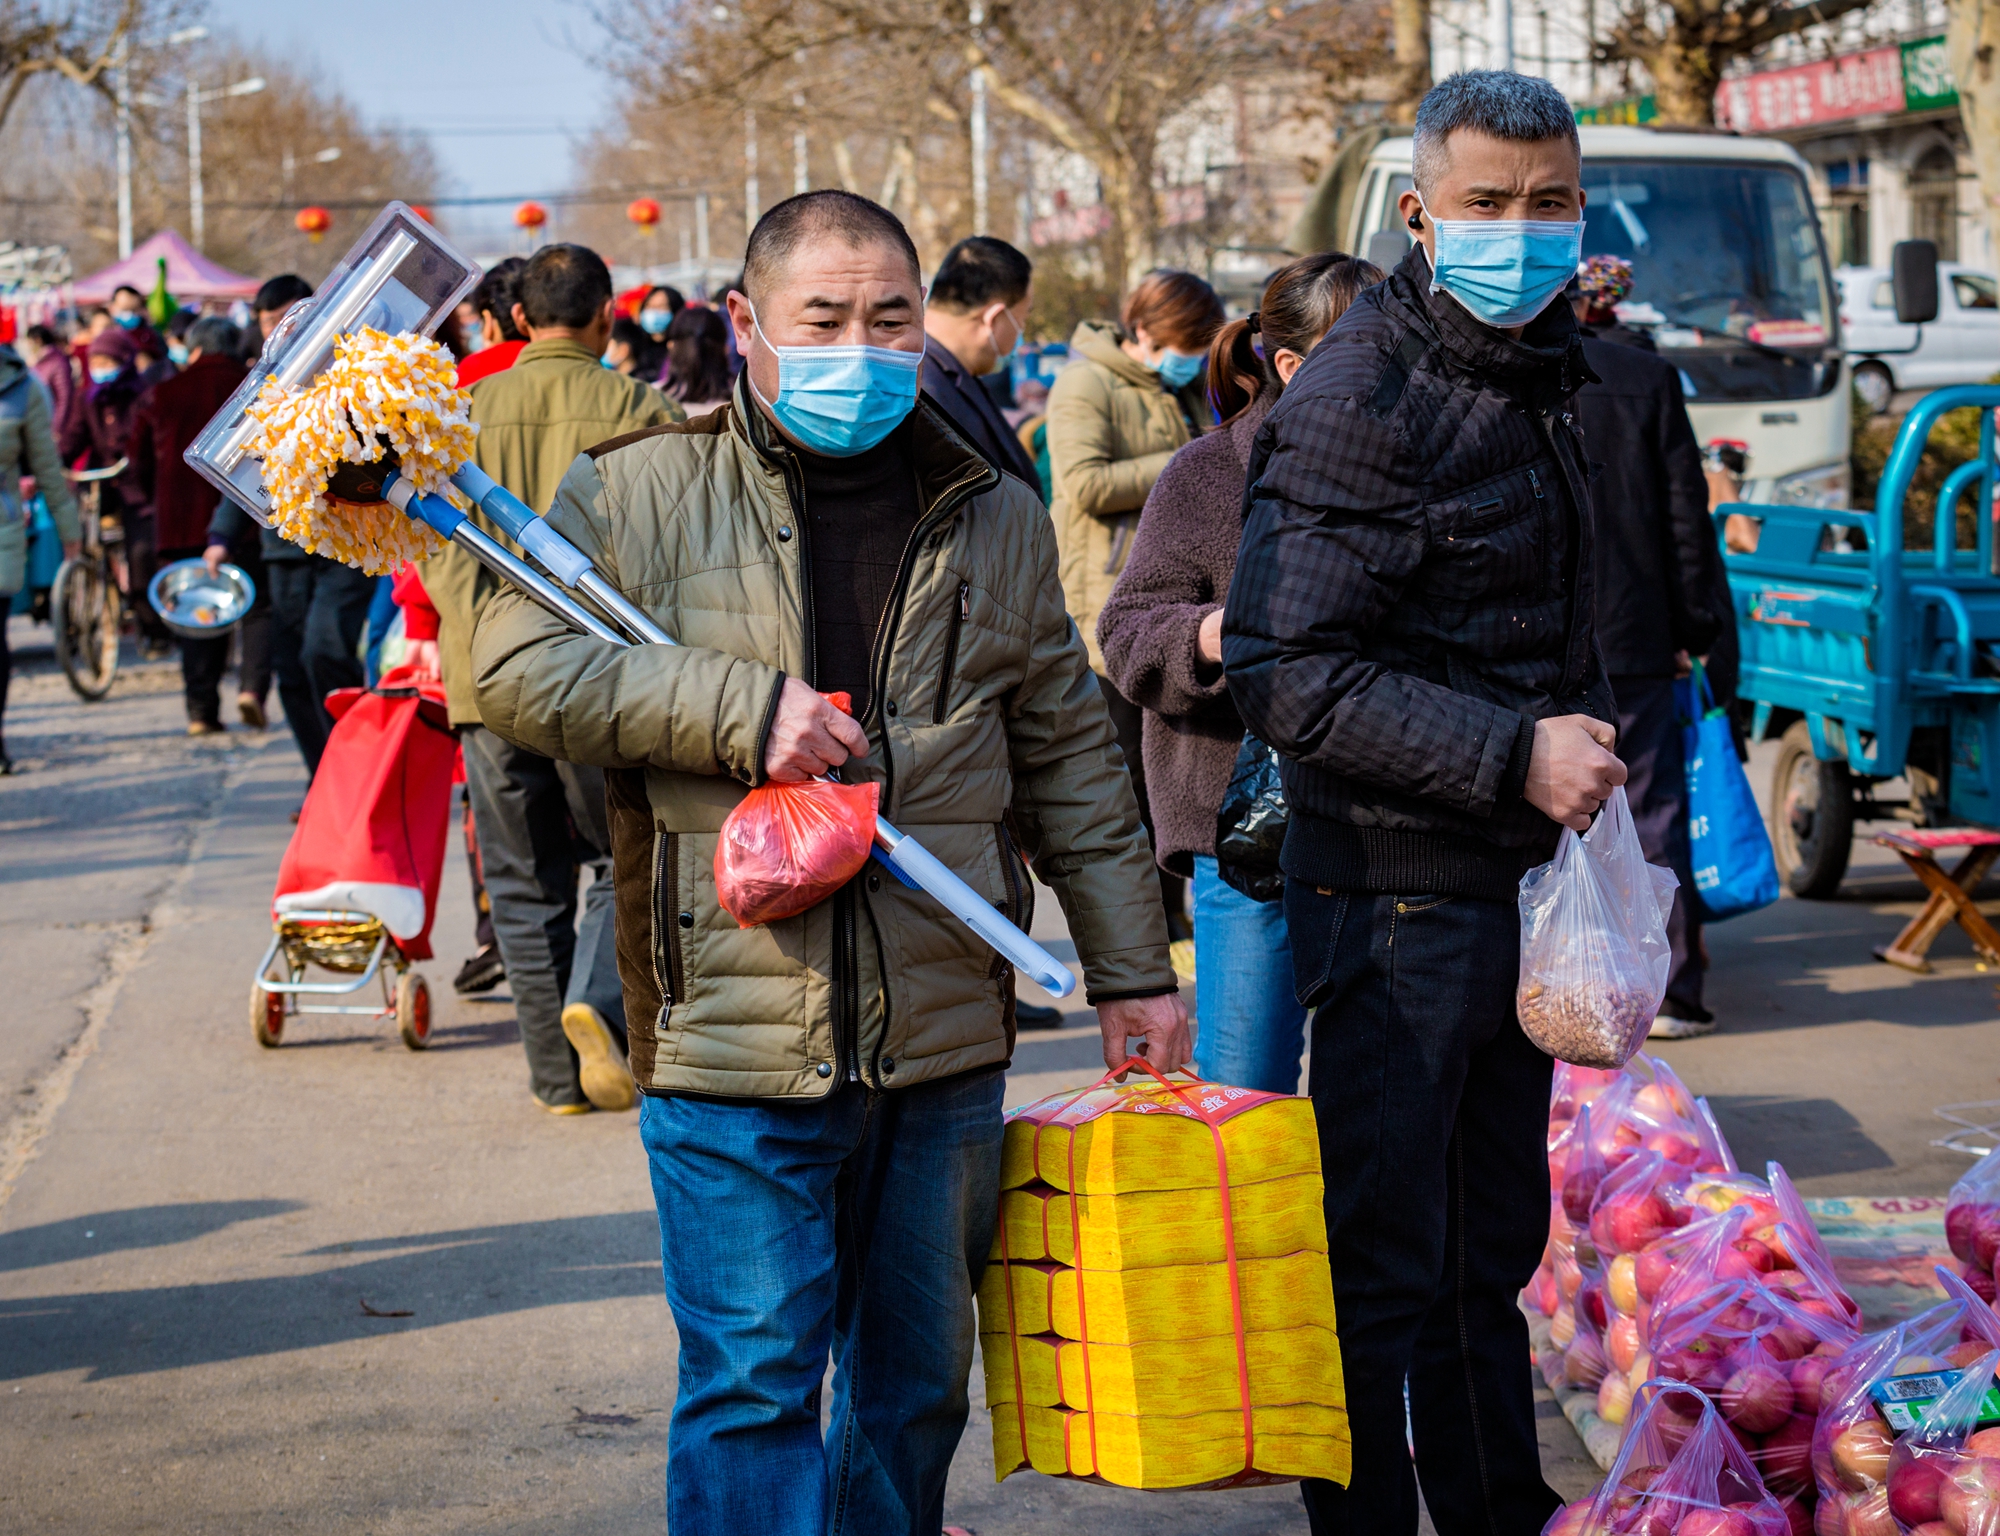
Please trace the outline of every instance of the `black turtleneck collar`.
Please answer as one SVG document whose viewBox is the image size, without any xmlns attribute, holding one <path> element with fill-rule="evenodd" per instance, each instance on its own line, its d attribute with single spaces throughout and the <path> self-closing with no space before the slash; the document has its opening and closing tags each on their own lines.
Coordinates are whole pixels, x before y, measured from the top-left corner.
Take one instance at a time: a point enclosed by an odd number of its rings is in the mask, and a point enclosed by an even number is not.
<svg viewBox="0 0 2000 1536">
<path fill-rule="evenodd" d="M 1558 295 L 1526 326 L 1518 340 L 1481 321 L 1445 290 L 1432 291 L 1432 266 L 1423 245 L 1414 241 L 1410 252 L 1387 280 L 1391 292 L 1404 306 L 1422 316 L 1452 361 L 1468 371 L 1491 379 L 1515 393 L 1551 399 L 1565 398 L 1585 383 L 1598 381 L 1583 358 L 1581 330 L 1569 305 Z"/>
</svg>

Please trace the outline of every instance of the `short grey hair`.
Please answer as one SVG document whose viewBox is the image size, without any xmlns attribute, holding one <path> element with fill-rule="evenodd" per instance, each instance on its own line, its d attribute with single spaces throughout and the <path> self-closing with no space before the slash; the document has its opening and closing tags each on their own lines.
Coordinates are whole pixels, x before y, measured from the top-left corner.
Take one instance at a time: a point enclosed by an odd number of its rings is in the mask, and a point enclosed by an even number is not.
<svg viewBox="0 0 2000 1536">
<path fill-rule="evenodd" d="M 1563 138 L 1581 155 L 1574 114 L 1564 96 L 1546 80 L 1497 69 L 1459 72 L 1432 86 L 1417 108 L 1413 138 L 1413 179 L 1419 191 L 1432 188 L 1445 173 L 1448 136 L 1457 129 L 1470 129 L 1506 140 L 1531 143 Z"/>
<path fill-rule="evenodd" d="M 190 350 L 198 350 L 205 355 L 218 354 L 235 357 L 241 351 L 242 338 L 240 329 L 223 316 L 209 315 L 196 320 L 186 333 L 186 344 Z"/>
</svg>

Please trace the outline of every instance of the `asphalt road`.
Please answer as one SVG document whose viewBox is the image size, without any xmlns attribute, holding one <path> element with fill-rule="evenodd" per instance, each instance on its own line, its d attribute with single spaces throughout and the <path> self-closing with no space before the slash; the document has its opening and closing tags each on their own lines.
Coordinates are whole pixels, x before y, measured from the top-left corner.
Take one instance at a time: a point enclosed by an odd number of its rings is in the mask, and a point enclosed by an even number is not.
<svg viewBox="0 0 2000 1536">
<path fill-rule="evenodd" d="M 454 855 L 439 920 L 440 958 L 425 966 L 439 1007 L 436 1046 L 413 1056 L 384 1022 L 303 1020 L 282 1050 L 260 1050 L 246 1023 L 251 973 L 268 938 L 267 902 L 304 776 L 285 732 L 188 741 L 170 666 L 136 667 L 103 704 L 80 705 L 49 670 L 45 633 L 15 624 L 20 660 L 6 738 L 27 772 L 0 782 L 0 1532 L 630 1532 L 657 1529 L 675 1353 L 642 1154 L 629 1115 L 551 1119 L 531 1103 L 507 1000 L 458 1001 L 447 983 L 470 937 L 469 899 Z M 1717 1109 L 1746 1166 L 1780 1155 L 1809 1193 L 1941 1193 L 1965 1162 L 1931 1147 L 1936 1103 L 2000 1096 L 2000 999 L 1955 929 L 1938 942 L 1938 974 L 1911 978 L 1869 958 L 1916 905 L 1917 885 L 1883 857 L 1861 861 L 1840 901 L 1780 904 L 1714 931 L 1712 992 L 1725 1032 L 1664 1052 Z M 1021 1475 L 993 1484 L 987 1420 L 977 1412 L 954 1465 L 947 1517 L 978 1532 L 1303 1532 L 1294 1491 L 1151 1497 Z M 1099 1058 L 1095 1031 L 1078 1010 L 1068 1028 L 1022 1040 L 1008 1102 L 1084 1080 Z M 1546 1466 L 1566 1494 L 1593 1476 L 1566 1424 L 1545 1404 Z"/>
</svg>

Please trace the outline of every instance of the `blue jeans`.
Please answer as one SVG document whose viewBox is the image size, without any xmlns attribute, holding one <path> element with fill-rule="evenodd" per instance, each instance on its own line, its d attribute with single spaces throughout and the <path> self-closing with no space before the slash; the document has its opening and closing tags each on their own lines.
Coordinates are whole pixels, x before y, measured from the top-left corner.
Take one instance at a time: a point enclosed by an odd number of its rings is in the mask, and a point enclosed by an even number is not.
<svg viewBox="0 0 2000 1536">
<path fill-rule="evenodd" d="M 640 1122 L 660 1218 L 667 1297 L 679 1332 L 678 1394 L 670 1428 L 666 1511 L 673 1536 L 935 1536 L 941 1527 L 947 1474 L 969 1413 L 968 1382 L 975 1341 L 974 1290 L 992 1239 L 1002 1136 L 1003 1069 L 995 1067 L 882 1094 L 851 1082 L 816 1104 L 716 1102 L 646 1096 Z M 836 1364 L 831 1424 L 822 1439 L 819 1397 L 829 1353 Z"/>
<path fill-rule="evenodd" d="M 1195 857 L 1193 885 L 1198 1033 L 1195 1070 L 1212 1081 L 1289 1095 L 1298 1091 L 1307 1011 L 1296 1000 L 1283 902 L 1256 902 L 1222 881 L 1215 858 Z"/>
<path fill-rule="evenodd" d="M 1528 1535 L 1540 1529 L 1561 1502 L 1541 1476 L 1526 1325 L 1516 1301 L 1547 1241 L 1548 1179 L 1544 1151 L 1552 1064 L 1521 1032 L 1514 1010 L 1520 927 L 1515 903 L 1455 897 L 1328 892 L 1292 879 L 1284 895 L 1299 999 L 1314 1009 L 1309 1087 L 1319 1127 L 1332 1275 L 1353 1443 L 1353 1475 L 1349 1487 L 1308 1479 L 1301 1488 L 1313 1536 L 1415 1536 L 1418 1480 L 1437 1531 Z M 1415 1457 L 1414 1478 L 1403 1410 L 1405 1382 Z"/>
</svg>

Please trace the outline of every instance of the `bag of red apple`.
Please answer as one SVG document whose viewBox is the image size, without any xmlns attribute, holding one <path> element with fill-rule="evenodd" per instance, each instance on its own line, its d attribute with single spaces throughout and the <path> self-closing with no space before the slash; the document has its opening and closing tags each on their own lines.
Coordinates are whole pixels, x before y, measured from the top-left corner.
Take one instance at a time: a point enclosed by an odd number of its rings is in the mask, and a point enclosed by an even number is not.
<svg viewBox="0 0 2000 1536">
<path fill-rule="evenodd" d="M 1974 1367 L 2000 1346 L 2000 1318 L 1958 1277 L 1941 1268 L 1937 1271 L 1948 1300 L 1920 1314 L 1860 1339 L 1828 1364 L 1820 1392 L 1820 1411 L 1812 1448 L 1812 1468 L 1820 1497 L 1819 1510 L 1832 1532 L 1853 1530 L 1865 1536 L 1896 1536 L 1891 1483 L 1897 1433 L 1885 1420 L 1878 1394 L 1893 1404 L 1930 1384 L 1912 1381 L 1879 1391 L 1894 1380 Z M 1901 1502 L 1905 1514 L 1927 1511 L 1928 1504 L 1906 1492 Z M 1905 1485 L 1931 1485 L 1930 1472 L 1903 1473 Z M 1973 1454 L 2000 1458 L 2000 1444 L 1979 1444 Z M 1921 1530 L 1925 1521 L 1903 1519 L 1904 1529 Z M 1949 1438 L 1939 1432 L 1924 1443 Z M 1943 1536 L 1942 1532 L 1925 1530 L 1923 1536 Z M 2000 1533 L 1999 1523 L 1983 1534 Z"/>
<path fill-rule="evenodd" d="M 2000 1350 L 1988 1350 L 1968 1362 L 1956 1376 L 1941 1374 L 1944 1390 L 1923 1412 L 1917 1424 L 1899 1436 L 1890 1455 L 1885 1487 L 1888 1512 L 1899 1532 L 1921 1536 L 2000 1536 L 2000 1425 L 1995 1425 L 1995 1371 L 2000 1365 Z"/>
<path fill-rule="evenodd" d="M 1525 874 L 1518 895 L 1522 938 L 1516 1010 L 1525 1034 L 1540 1048 L 1559 1060 L 1597 1068 L 1622 1067 L 1645 1040 L 1664 996 L 1672 957 L 1665 929 L 1678 881 L 1670 870 L 1647 864 L 1621 785 L 1603 805 L 1587 834 L 1563 828 L 1554 860 Z"/>
<path fill-rule="evenodd" d="M 1966 1282 L 1988 1302 L 1994 1302 L 1996 1252 L 2000 1252 L 2000 1159 L 1990 1155 L 1981 1158 L 1950 1190 L 1945 1221 L 1947 1238 L 1952 1253 L 1963 1264 Z"/>
<path fill-rule="evenodd" d="M 1767 1491 L 1745 1451 L 1706 1398 L 1677 1383 L 1655 1380 L 1643 1383 L 1635 1395 L 1625 1435 L 1604 1482 L 1594 1493 L 1563 1508 L 1544 1526 L 1543 1536 L 1613 1536 L 1792 1536 L 1793 1527 L 1782 1505 Z"/>
<path fill-rule="evenodd" d="M 861 871 L 871 854 L 881 787 L 874 783 L 851 785 L 823 780 L 769 783 L 749 791 L 723 821 L 713 864 L 719 903 L 743 927 L 757 926 L 797 915 L 827 899 Z M 851 699 L 845 692 L 822 695 L 844 713 L 851 713 Z"/>
</svg>

